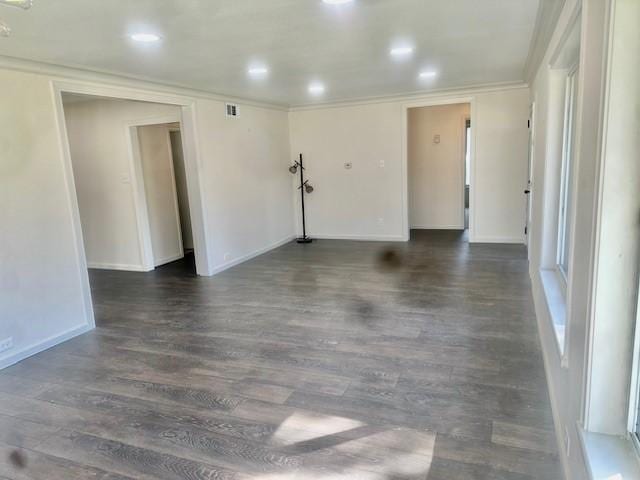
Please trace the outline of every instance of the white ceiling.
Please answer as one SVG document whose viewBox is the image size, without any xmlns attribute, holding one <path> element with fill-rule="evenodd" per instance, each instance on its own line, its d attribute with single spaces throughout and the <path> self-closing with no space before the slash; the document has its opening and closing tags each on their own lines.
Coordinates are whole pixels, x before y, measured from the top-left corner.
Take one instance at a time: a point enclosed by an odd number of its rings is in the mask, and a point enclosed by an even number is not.
<svg viewBox="0 0 640 480">
<path fill-rule="evenodd" d="M 210 92 L 291 105 L 388 95 L 501 82 L 522 81 L 535 23 L 539 0 L 357 0 L 345 5 L 328 5 L 319 0 L 37 0 L 29 11 L 0 6 L 0 17 L 12 27 L 10 38 L 0 38 L 0 55 L 10 56 L 152 80 L 171 85 L 190 87 Z M 405 61 L 392 60 L 388 51 L 396 42 L 408 42 L 416 47 L 413 57 Z M 136 44 L 128 37 L 129 33 L 143 30 L 161 34 L 162 41 L 152 44 Z M 250 79 L 246 71 L 251 63 L 264 62 L 270 69 L 267 79 Z M 325 95 L 313 98 L 306 89 L 311 81 L 322 81 L 326 86 Z M 424 69 L 435 69 L 440 73 L 436 79 L 418 80 L 418 73 Z"/>
</svg>

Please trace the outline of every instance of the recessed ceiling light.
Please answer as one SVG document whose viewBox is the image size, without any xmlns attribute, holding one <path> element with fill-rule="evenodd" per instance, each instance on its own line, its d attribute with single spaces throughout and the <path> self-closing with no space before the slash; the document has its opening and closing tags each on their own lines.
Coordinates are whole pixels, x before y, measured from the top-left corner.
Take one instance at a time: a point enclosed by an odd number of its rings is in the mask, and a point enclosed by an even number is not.
<svg viewBox="0 0 640 480">
<path fill-rule="evenodd" d="M 310 94 L 315 95 L 320 95 L 324 93 L 325 91 L 325 87 L 323 84 L 319 83 L 313 83 L 309 85 L 308 90 Z"/>
<path fill-rule="evenodd" d="M 32 0 L 0 0 L 0 4 L 4 4 L 6 5 L 13 6 L 25 9 L 27 9 L 31 8 L 32 4 Z"/>
<path fill-rule="evenodd" d="M 423 71 L 419 73 L 419 77 L 423 79 L 435 78 L 437 76 L 437 72 L 432 70 L 426 70 L 428 71 Z"/>
<path fill-rule="evenodd" d="M 412 54 L 414 50 L 415 49 L 411 46 L 405 45 L 404 46 L 400 46 L 394 47 L 390 50 L 390 54 L 395 57 L 406 57 Z"/>
<path fill-rule="evenodd" d="M 325 4 L 336 5 L 344 4 L 352 2 L 354 0 L 323 0 L 323 1 Z"/>
<path fill-rule="evenodd" d="M 268 74 L 269 70 L 266 66 L 251 66 L 253 67 L 249 67 L 248 72 L 250 76 L 258 78 L 260 77 L 264 77 Z"/>
<path fill-rule="evenodd" d="M 153 33 L 138 32 L 140 33 L 135 33 L 130 35 L 130 38 L 135 41 L 139 42 L 148 43 L 156 42 L 160 40 L 162 38 L 158 35 Z"/>
</svg>

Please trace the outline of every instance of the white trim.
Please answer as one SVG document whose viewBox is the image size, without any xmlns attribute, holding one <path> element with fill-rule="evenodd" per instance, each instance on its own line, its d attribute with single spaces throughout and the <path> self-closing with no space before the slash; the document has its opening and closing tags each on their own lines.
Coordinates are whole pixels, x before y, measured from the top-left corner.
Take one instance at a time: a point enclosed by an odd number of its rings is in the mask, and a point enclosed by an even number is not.
<svg viewBox="0 0 640 480">
<path fill-rule="evenodd" d="M 292 105 L 288 111 L 299 111 L 321 109 L 334 108 L 385 103 L 406 102 L 423 102 L 450 96 L 468 96 L 494 92 L 529 88 L 529 84 L 522 82 L 507 82 L 503 83 L 480 84 L 459 88 L 451 88 L 428 91 L 408 92 L 395 95 L 388 95 L 341 100 L 332 102 L 310 104 Z"/>
<path fill-rule="evenodd" d="M 134 125 L 125 125 L 125 136 L 127 144 L 129 156 L 129 163 L 132 191 L 138 234 L 139 251 L 143 269 L 147 271 L 153 270 L 154 266 L 153 251 L 150 233 L 150 227 L 148 215 L 148 210 L 142 165 L 137 127 Z"/>
<path fill-rule="evenodd" d="M 151 90 L 166 95 L 205 99 L 223 102 L 229 101 L 256 107 L 282 111 L 288 111 L 288 106 L 283 104 L 250 99 L 221 94 L 201 90 L 192 87 L 162 83 L 150 78 L 141 76 L 115 74 L 109 71 L 89 70 L 76 67 L 70 67 L 0 55 L 0 68 L 5 69 L 54 77 L 54 81 L 64 81 L 98 83 L 104 86 L 112 86 L 116 88 L 130 88 L 142 90 Z"/>
<path fill-rule="evenodd" d="M 141 154 L 138 131 L 138 127 L 173 124 L 181 122 L 180 114 L 175 115 L 165 115 L 130 121 L 125 124 L 126 133 L 125 135 L 129 143 L 128 148 L 130 168 L 132 172 L 132 190 L 137 222 L 141 257 L 146 270 L 151 270 L 157 266 L 168 262 L 163 259 L 154 259 L 146 191 L 144 180 L 144 171 Z M 173 158 L 169 133 L 168 127 L 166 143 L 170 160 L 171 187 L 178 233 L 177 240 L 177 254 L 171 257 L 175 260 L 183 257 L 184 251 L 182 243 L 182 236 Z M 180 128 L 174 130 L 180 131 Z"/>
<path fill-rule="evenodd" d="M 397 235 L 370 235 L 364 234 L 360 235 L 356 234 L 354 235 L 346 234 L 308 234 L 312 239 L 329 240 L 340 240 L 363 241 L 370 241 L 383 242 L 387 241 L 402 242 L 407 240 L 403 236 Z"/>
<path fill-rule="evenodd" d="M 555 354 L 555 358 L 550 358 L 551 353 L 544 343 L 542 343 L 542 353 L 546 382 L 549 394 L 554 427 L 556 441 L 559 451 L 559 455 L 563 470 L 564 478 L 569 479 L 568 474 L 570 471 L 567 452 L 565 447 L 564 436 L 560 414 L 557 409 L 558 399 L 555 389 L 555 385 L 552 373 L 552 366 L 562 361 L 559 349 L 554 349 Z M 542 311 L 549 316 L 542 284 L 539 277 L 535 272 L 530 270 L 530 274 L 536 321 L 539 339 L 546 339 L 545 330 L 548 327 L 553 328 L 549 321 L 543 320 Z"/>
<path fill-rule="evenodd" d="M 55 110 L 54 120 L 59 138 L 60 156 L 62 160 L 63 174 L 66 190 L 67 202 L 71 217 L 73 244 L 77 265 L 77 272 L 82 292 L 82 301 L 86 326 L 90 329 L 95 328 L 95 320 L 85 252 L 83 236 L 76 191 L 65 119 L 61 95 L 52 81 L 50 87 Z"/>
<path fill-rule="evenodd" d="M 630 389 L 630 393 L 628 421 L 628 431 L 632 432 L 635 446 L 640 455 L 640 439 L 638 436 L 640 433 L 637 428 L 637 423 L 639 419 L 640 397 L 640 282 L 637 290 L 638 292 L 636 304 L 636 314 L 634 334 L 634 339 L 632 367 Z"/>
<path fill-rule="evenodd" d="M 454 225 L 414 225 L 410 226 L 410 230 L 418 229 L 421 230 L 464 230 L 464 224 L 460 225 L 459 223 Z"/>
<path fill-rule="evenodd" d="M 197 275 L 209 276 L 213 275 L 212 260 L 209 250 L 208 214 L 206 200 L 206 190 L 204 186 L 205 173 L 196 132 L 198 128 L 195 102 L 187 106 L 182 106 L 181 135 L 190 214 L 193 244 L 196 265 Z M 194 223 L 194 218 L 203 220 Z"/>
<path fill-rule="evenodd" d="M 94 325 L 83 324 L 72 328 L 60 334 L 52 336 L 42 341 L 24 348 L 21 350 L 5 357 L 0 358 L 0 370 L 8 367 L 20 361 L 50 348 L 93 329 Z"/>
<path fill-rule="evenodd" d="M 216 274 L 254 258 L 293 241 L 298 236 L 294 235 L 289 235 L 272 244 L 236 258 L 232 260 L 219 265 L 212 268 L 212 275 Z"/>
<path fill-rule="evenodd" d="M 111 86 L 116 90 L 124 88 L 145 91 L 153 91 L 165 97 L 169 95 L 212 100 L 225 103 L 230 102 L 237 104 L 282 111 L 292 111 L 318 109 L 364 104 L 385 103 L 425 99 L 447 95 L 466 95 L 525 88 L 529 87 L 528 83 L 520 81 L 488 83 L 426 91 L 403 92 L 398 94 L 364 97 L 340 100 L 333 102 L 290 105 L 206 91 L 184 85 L 162 83 L 155 79 L 142 76 L 124 75 L 107 71 L 92 70 L 0 55 L 0 68 L 17 71 L 52 76 L 55 81 L 79 83 L 77 82 L 100 84 L 105 87 Z M 117 97 L 117 95 L 105 95 L 111 97 Z M 167 103 L 165 100 L 158 103 Z"/>
<path fill-rule="evenodd" d="M 173 157 L 173 150 L 171 142 L 170 131 L 167 126 L 166 133 L 166 139 L 168 151 L 168 155 L 170 160 L 170 171 L 172 180 L 171 182 L 175 212 L 175 216 L 177 223 L 177 230 L 178 234 L 177 239 L 177 245 L 179 258 L 184 258 L 183 236 L 180 213 L 178 198 L 176 178 L 175 177 L 175 160 Z"/>
<path fill-rule="evenodd" d="M 467 122 L 469 122 L 469 127 L 472 133 L 473 126 L 471 123 L 471 118 L 470 113 L 462 115 L 461 142 L 460 159 L 461 157 L 461 178 L 462 182 L 461 189 L 462 196 L 461 200 L 460 223 L 463 229 L 465 228 L 466 192 L 466 176 L 467 172 L 466 163 L 466 157 L 467 149 L 472 145 L 467 145 Z M 469 137 L 469 143 L 471 143 L 471 134 Z M 469 188 L 470 190 L 470 183 Z"/>
<path fill-rule="evenodd" d="M 578 427 L 578 435 L 583 456 L 586 461 L 586 465 L 590 480 L 623 480 L 640 478 L 640 464 L 636 450 L 630 438 L 593 433 Z"/>
<path fill-rule="evenodd" d="M 179 123 L 181 122 L 181 116 L 178 114 L 170 114 L 166 115 L 162 115 L 150 117 L 146 117 L 141 119 L 131 121 L 126 123 L 126 126 L 130 127 L 135 126 L 135 127 L 144 126 L 162 125 L 166 124 Z M 181 129 L 173 127 L 175 130 L 179 131 Z"/>
<path fill-rule="evenodd" d="M 494 243 L 515 244 L 519 244 L 524 245 L 524 240 L 522 237 L 492 236 L 476 236 L 471 243 Z"/>
<path fill-rule="evenodd" d="M 531 243 L 532 236 L 531 231 L 533 215 L 534 196 L 533 183 L 533 173 L 535 169 L 535 152 L 536 132 L 535 128 L 536 106 L 536 102 L 534 98 L 530 103 L 529 114 L 529 127 L 528 164 L 527 183 L 525 188 L 530 191 L 527 195 L 527 203 L 526 220 L 525 224 L 526 232 L 524 236 L 525 245 L 527 246 L 527 258 L 530 263 L 533 250 Z"/>
<path fill-rule="evenodd" d="M 164 265 L 180 259 L 184 258 L 184 254 L 182 251 L 181 253 L 173 255 L 171 255 L 167 257 L 156 260 L 156 267 Z"/>
<path fill-rule="evenodd" d="M 461 104 L 469 104 L 470 108 L 469 116 L 471 123 L 470 167 L 469 204 L 469 242 L 483 241 L 475 238 L 475 201 L 474 196 L 475 170 L 476 156 L 475 152 L 477 128 L 473 128 L 476 123 L 476 100 L 474 96 L 459 97 L 455 96 L 444 96 L 440 95 L 427 98 L 413 99 L 402 105 L 402 152 L 401 156 L 402 198 L 402 222 L 403 240 L 408 241 L 410 236 L 409 212 L 408 197 L 409 193 L 408 180 L 408 121 L 409 109 L 433 106 Z M 521 239 L 516 242 L 507 239 L 505 243 L 520 243 Z M 464 224 L 464 201 L 463 203 L 463 226 Z M 500 240 L 485 240 L 492 242 L 497 242 Z"/>
<path fill-rule="evenodd" d="M 153 270 L 153 268 L 148 268 L 143 265 L 129 264 L 123 264 L 103 262 L 88 262 L 88 268 L 93 269 L 116 270 L 126 271 L 141 272 L 147 272 Z"/>
<path fill-rule="evenodd" d="M 539 279 L 544 295 L 545 303 L 551 326 L 554 332 L 554 336 L 558 353 L 561 359 L 561 366 L 567 369 L 568 363 L 566 360 L 567 314 L 567 309 L 566 296 L 563 285 L 558 273 L 555 269 L 540 269 L 538 273 Z"/>
<path fill-rule="evenodd" d="M 57 121 L 60 127 L 64 127 L 64 115 L 61 96 L 63 92 L 84 94 L 112 98 L 145 101 L 163 104 L 177 105 L 182 108 L 181 120 L 185 166 L 192 221 L 197 275 L 208 276 L 212 275 L 208 250 L 207 231 L 207 218 L 204 206 L 204 190 L 202 186 L 202 164 L 200 160 L 196 137 L 197 125 L 194 99 L 151 90 L 84 82 L 64 79 L 51 81 L 56 104 Z M 66 129 L 58 127 L 63 146 L 62 156 L 65 168 L 71 176 L 71 182 L 67 182 L 68 195 L 72 200 L 71 210 L 74 221 L 74 235 L 82 235 L 75 187 L 73 180 L 71 157 L 69 151 Z M 86 268 L 86 259 L 83 242 L 79 243 L 77 254 L 81 265 Z M 87 276 L 87 293 L 90 300 L 90 293 Z M 152 121 L 158 121 L 156 116 Z"/>
</svg>

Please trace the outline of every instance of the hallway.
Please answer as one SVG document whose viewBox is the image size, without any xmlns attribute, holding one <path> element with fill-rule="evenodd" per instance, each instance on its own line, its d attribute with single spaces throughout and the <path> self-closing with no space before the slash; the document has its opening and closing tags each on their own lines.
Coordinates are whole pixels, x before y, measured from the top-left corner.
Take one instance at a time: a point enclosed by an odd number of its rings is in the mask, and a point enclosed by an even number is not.
<svg viewBox="0 0 640 480">
<path fill-rule="evenodd" d="M 0 478 L 94 478 L 314 480 L 471 480 L 558 480 L 561 476 L 529 282 L 524 245 L 469 244 L 460 232 L 415 230 L 408 244 L 320 240 L 306 246 L 291 243 L 210 278 L 193 276 L 188 258 L 145 273 L 90 271 L 97 329 L 0 371 L 0 448 L 24 460 L 24 467 L 0 466 Z"/>
</svg>

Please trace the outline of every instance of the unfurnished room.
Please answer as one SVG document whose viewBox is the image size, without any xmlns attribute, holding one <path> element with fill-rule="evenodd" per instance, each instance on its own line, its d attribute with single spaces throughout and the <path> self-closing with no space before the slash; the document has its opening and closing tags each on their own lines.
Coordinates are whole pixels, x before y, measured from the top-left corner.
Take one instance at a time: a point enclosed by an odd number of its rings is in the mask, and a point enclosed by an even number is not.
<svg viewBox="0 0 640 480">
<path fill-rule="evenodd" d="M 0 0 L 0 480 L 640 480 L 640 0 L 599 0 Z"/>
</svg>

